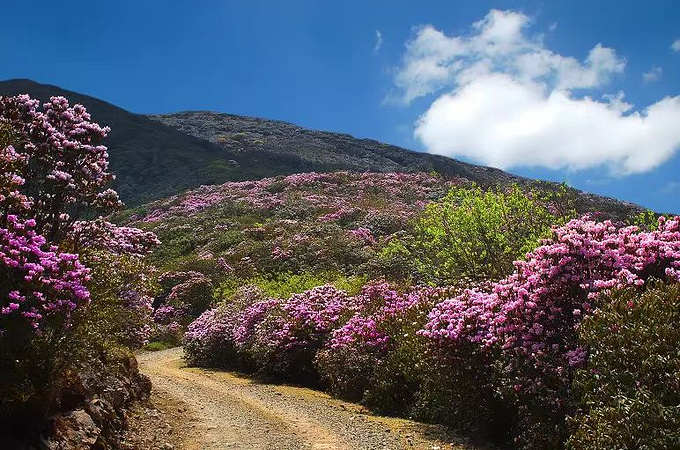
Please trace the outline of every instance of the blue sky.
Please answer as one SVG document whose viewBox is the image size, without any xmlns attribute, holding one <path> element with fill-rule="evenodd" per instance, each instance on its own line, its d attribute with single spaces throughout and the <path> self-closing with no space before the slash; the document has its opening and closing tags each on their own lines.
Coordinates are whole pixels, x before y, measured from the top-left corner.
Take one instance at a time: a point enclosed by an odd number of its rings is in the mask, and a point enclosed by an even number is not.
<svg viewBox="0 0 680 450">
<path fill-rule="evenodd" d="M 680 3 L 676 1 L 635 2 L 631 1 L 386 1 L 219 1 L 119 0 L 115 2 L 60 1 L 4 2 L 0 38 L 5 44 L 0 65 L 0 79 L 29 78 L 95 96 L 138 113 L 205 109 L 291 121 L 303 126 L 373 138 L 417 150 L 445 154 L 468 161 L 494 165 L 524 176 L 563 181 L 581 189 L 632 201 L 660 211 L 680 212 L 680 97 L 680 43 L 671 48 L 680 35 Z"/>
</svg>

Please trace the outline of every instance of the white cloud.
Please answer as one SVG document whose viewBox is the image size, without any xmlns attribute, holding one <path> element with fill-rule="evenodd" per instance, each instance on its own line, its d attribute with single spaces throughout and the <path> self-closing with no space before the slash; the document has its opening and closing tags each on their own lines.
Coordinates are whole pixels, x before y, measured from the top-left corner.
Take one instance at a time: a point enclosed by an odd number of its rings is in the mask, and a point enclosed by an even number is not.
<svg viewBox="0 0 680 450">
<path fill-rule="evenodd" d="M 543 81 L 563 89 L 589 88 L 598 86 L 606 82 L 611 74 L 622 72 L 625 67 L 625 61 L 617 56 L 614 50 L 598 44 L 589 53 L 583 64 L 574 58 L 557 54 L 544 47 L 540 39 L 525 35 L 525 30 L 531 22 L 524 14 L 509 11 L 492 10 L 484 19 L 473 24 L 473 33 L 469 35 L 449 37 L 430 25 L 415 29 L 415 37 L 407 44 L 402 64 L 397 73 L 394 84 L 401 90 L 400 100 L 406 104 L 417 98 L 430 94 L 446 86 L 457 85 L 484 72 L 499 71 L 512 74 L 518 78 L 528 81 Z"/>
<path fill-rule="evenodd" d="M 374 52 L 377 53 L 379 52 L 382 46 L 383 42 L 383 36 L 381 31 L 376 29 L 375 33 L 376 39 L 374 47 Z"/>
<path fill-rule="evenodd" d="M 680 52 L 680 39 L 678 39 L 674 41 L 671 46 L 671 49 L 676 52 Z"/>
<path fill-rule="evenodd" d="M 662 74 L 662 69 L 659 67 L 655 67 L 655 66 L 646 72 L 645 71 L 642 75 L 644 83 L 654 82 L 659 80 Z"/>
<path fill-rule="evenodd" d="M 615 75 L 624 71 L 626 62 L 612 49 L 599 44 L 594 46 L 583 61 L 556 53 L 545 47 L 540 37 L 528 34 L 530 18 L 517 12 L 492 10 L 484 19 L 473 24 L 471 34 L 450 37 L 430 25 L 416 29 L 414 38 L 407 43 L 403 61 L 395 77 L 400 101 L 407 104 L 415 99 L 442 91 L 416 123 L 415 134 L 431 153 L 466 157 L 484 164 L 506 169 L 519 166 L 577 170 L 604 166 L 621 175 L 647 171 L 669 159 L 680 146 L 680 97 L 668 97 L 642 110 L 634 111 L 633 106 L 625 101 L 623 92 L 596 97 L 584 95 L 594 88 L 601 88 Z"/>
</svg>

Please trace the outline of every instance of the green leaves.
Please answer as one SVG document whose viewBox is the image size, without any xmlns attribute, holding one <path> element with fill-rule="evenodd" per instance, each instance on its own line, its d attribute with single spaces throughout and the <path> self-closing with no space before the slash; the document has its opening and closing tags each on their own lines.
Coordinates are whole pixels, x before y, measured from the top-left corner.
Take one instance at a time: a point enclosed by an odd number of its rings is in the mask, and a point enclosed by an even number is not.
<svg viewBox="0 0 680 450">
<path fill-rule="evenodd" d="M 569 442 L 572 448 L 585 449 L 655 449 L 678 448 L 680 444 L 680 344 L 680 284 L 665 285 L 659 284 L 641 295 L 633 289 L 616 292 L 595 315 L 584 320 L 579 329 L 581 344 L 590 348 L 588 367 L 578 372 L 573 386 L 581 401 L 581 411 L 571 420 L 572 432 Z"/>
<path fill-rule="evenodd" d="M 508 189 L 483 191 L 478 187 L 467 188 L 455 187 L 440 201 L 429 204 L 415 226 L 415 238 L 413 242 L 395 242 L 387 255 L 397 252 L 405 252 L 398 245 L 405 245 L 413 258 L 416 269 L 423 281 L 435 284 L 451 284 L 457 280 L 464 279 L 481 280 L 500 279 L 513 271 L 513 261 L 520 259 L 539 244 L 540 239 L 548 235 L 552 225 L 564 224 L 567 219 L 576 215 L 566 199 L 566 189 L 561 189 L 543 194 L 514 185 Z"/>
</svg>

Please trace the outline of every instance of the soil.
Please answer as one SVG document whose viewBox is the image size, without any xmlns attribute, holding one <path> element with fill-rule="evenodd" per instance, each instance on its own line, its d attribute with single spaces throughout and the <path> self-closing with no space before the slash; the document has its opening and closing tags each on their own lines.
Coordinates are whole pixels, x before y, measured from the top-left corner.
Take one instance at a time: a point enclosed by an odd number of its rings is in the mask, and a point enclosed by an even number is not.
<svg viewBox="0 0 680 450">
<path fill-rule="evenodd" d="M 448 432 L 442 427 L 402 419 L 374 416 L 360 406 L 335 399 L 321 392 L 301 387 L 267 384 L 235 373 L 184 367 L 181 347 L 157 352 L 141 353 L 138 357 L 141 371 L 151 378 L 153 384 L 151 404 L 137 409 L 129 418 L 130 428 L 127 438 L 128 447 L 142 450 L 161 449 L 211 450 L 216 449 L 271 450 L 325 449 L 342 450 L 382 450 L 413 449 L 442 450 L 487 448 Z"/>
</svg>

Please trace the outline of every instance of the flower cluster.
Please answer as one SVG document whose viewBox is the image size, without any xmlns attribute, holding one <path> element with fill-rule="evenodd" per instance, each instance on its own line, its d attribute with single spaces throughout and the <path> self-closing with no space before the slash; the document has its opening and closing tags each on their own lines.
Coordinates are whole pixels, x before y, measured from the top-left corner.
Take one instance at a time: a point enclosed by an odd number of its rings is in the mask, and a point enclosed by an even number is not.
<svg viewBox="0 0 680 450">
<path fill-rule="evenodd" d="M 157 323 L 167 324 L 170 318 L 184 325 L 195 318 L 209 308 L 212 302 L 212 293 L 213 287 L 211 279 L 203 273 L 194 271 L 173 271 L 164 273 L 157 279 L 161 287 L 161 292 L 154 301 L 155 306 L 154 319 Z"/>
<path fill-rule="evenodd" d="M 40 108 L 39 102 L 26 95 L 13 97 L 0 97 L 0 125 L 9 129 L 11 146 L 2 150 L 0 160 L 0 179 L 7 182 L 0 185 L 0 199 L 5 209 L 18 214 L 24 214 L 28 207 L 37 224 L 37 231 L 46 236 L 62 237 L 77 219 L 66 212 L 90 209 L 105 211 L 121 206 L 115 191 L 104 188 L 114 177 L 108 170 L 108 157 L 107 148 L 100 144 L 110 130 L 95 123 L 82 105 L 71 106 L 64 97 L 53 97 Z"/>
<path fill-rule="evenodd" d="M 155 323 L 162 325 L 167 325 L 173 323 L 179 323 L 187 314 L 186 307 L 176 307 L 169 305 L 165 304 L 165 305 L 160 306 L 153 311 L 153 319 Z"/>
<path fill-rule="evenodd" d="M 254 336 L 258 331 L 258 327 L 270 309 L 279 303 L 274 300 L 265 301 L 262 292 L 257 288 L 250 286 L 245 286 L 240 289 L 228 303 L 224 303 L 215 308 L 206 311 L 190 324 L 184 336 L 185 354 L 188 362 L 193 365 L 210 366 L 216 365 L 242 369 L 246 367 L 243 349 L 251 344 Z"/>
<path fill-rule="evenodd" d="M 516 262 L 516 272 L 487 291 L 468 291 L 457 297 L 438 304 L 429 315 L 429 321 L 420 333 L 434 342 L 469 351 L 471 343 L 483 354 L 496 345 L 504 368 L 500 377 L 501 390 L 506 400 L 517 408 L 523 433 L 523 445 L 532 446 L 553 445 L 564 437 L 564 417 L 573 410 L 571 384 L 574 371 L 585 364 L 588 349 L 579 348 L 576 330 L 583 317 L 597 308 L 599 295 L 612 289 L 628 286 L 642 287 L 650 277 L 680 281 L 680 218 L 660 222 L 658 230 L 641 233 L 637 227 L 617 227 L 609 221 L 599 222 L 584 218 L 571 221 L 562 227 L 555 229 L 553 237 L 528 255 L 526 260 Z"/>
<path fill-rule="evenodd" d="M 80 245 L 87 248 L 101 249 L 117 254 L 125 254 L 142 257 L 152 252 L 161 243 L 154 233 L 141 230 L 137 228 L 117 226 L 100 218 L 99 219 L 87 221 L 78 221 L 73 224 L 73 228 L 71 232 L 72 238 Z"/>
<path fill-rule="evenodd" d="M 69 325 L 72 313 L 79 307 L 88 303 L 90 294 L 85 286 L 89 280 L 89 272 L 81 262 L 86 252 L 103 250 L 117 254 L 130 253 L 141 255 L 148 253 L 158 242 L 154 234 L 131 228 L 121 228 L 103 220 L 80 220 L 79 214 L 106 213 L 118 208 L 121 204 L 115 191 L 105 187 L 114 177 L 108 170 L 108 149 L 101 144 L 110 129 L 95 123 L 82 105 L 70 105 L 64 97 L 53 97 L 43 105 L 26 95 L 0 98 L 0 233 L 3 244 L 3 257 L 0 262 L 0 303 L 4 323 L 20 316 L 40 332 L 48 317 L 59 318 L 60 326 Z M 65 253 L 64 248 L 74 253 Z"/>
<path fill-rule="evenodd" d="M 189 360 L 198 362 L 209 357 L 200 351 L 209 347 L 234 348 L 241 353 L 241 358 L 234 357 L 231 361 L 220 361 L 225 365 L 238 366 L 245 357 L 251 360 L 258 370 L 277 375 L 287 379 L 309 380 L 316 377 L 313 362 L 317 350 L 321 347 L 332 330 L 338 327 L 342 319 L 354 310 L 356 303 L 352 297 L 330 285 L 323 285 L 292 296 L 285 300 L 264 299 L 260 293 L 246 295 L 242 292 L 234 299 L 206 313 L 190 325 L 184 340 L 189 343 Z M 220 345 L 216 345 L 214 336 L 219 336 Z"/>
<path fill-rule="evenodd" d="M 350 234 L 368 245 L 375 244 L 376 240 L 371 231 L 371 230 L 365 227 L 361 227 L 350 230 Z"/>
<path fill-rule="evenodd" d="M 50 246 L 45 238 L 34 231 L 35 221 L 31 219 L 23 222 L 14 215 L 6 215 L 7 228 L 0 228 L 0 275 L 2 282 L 0 289 L 0 306 L 0 332 L 4 330 L 8 321 L 16 322 L 15 317 L 20 317 L 38 331 L 47 321 L 56 317 L 68 324 L 71 315 L 76 308 L 89 302 L 90 294 L 84 285 L 89 279 L 89 270 L 80 263 L 78 255 L 59 252 L 55 246 Z"/>
<path fill-rule="evenodd" d="M 447 296 L 452 292 L 447 288 L 417 288 L 405 293 L 400 293 L 392 286 L 386 283 L 373 283 L 366 286 L 354 300 L 356 312 L 345 324 L 335 330 L 317 356 L 316 363 L 326 385 L 331 392 L 342 397 L 355 400 L 361 400 L 365 391 L 371 384 L 376 382 L 376 373 L 384 362 L 404 338 L 414 337 L 415 331 L 423 325 L 425 314 L 439 300 Z"/>
<path fill-rule="evenodd" d="M 131 322 L 126 331 L 125 341 L 133 348 L 138 348 L 148 343 L 154 331 L 152 326 L 153 308 L 152 306 L 153 298 L 145 293 L 134 289 L 125 289 L 117 295 L 123 300 L 123 306 L 128 314 Z"/>
</svg>

